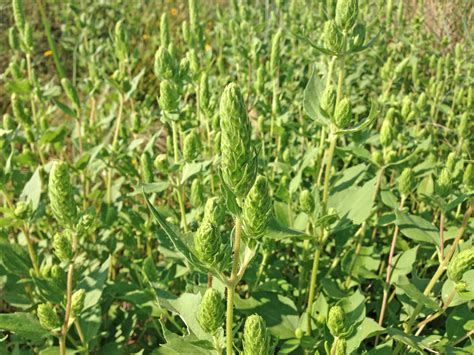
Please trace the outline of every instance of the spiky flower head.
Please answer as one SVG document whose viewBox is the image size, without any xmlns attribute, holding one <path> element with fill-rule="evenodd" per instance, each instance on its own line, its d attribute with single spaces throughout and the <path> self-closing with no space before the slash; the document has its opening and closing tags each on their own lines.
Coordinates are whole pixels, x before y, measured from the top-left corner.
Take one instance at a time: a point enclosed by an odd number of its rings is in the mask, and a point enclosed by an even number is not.
<svg viewBox="0 0 474 355">
<path fill-rule="evenodd" d="M 16 25 L 20 33 L 24 32 L 25 24 L 25 18 L 23 5 L 23 1 L 21 0 L 12 0 L 12 7 L 14 19 Z"/>
<path fill-rule="evenodd" d="M 301 191 L 299 198 L 300 207 L 305 213 L 310 214 L 314 211 L 315 205 L 315 201 L 313 196 L 309 190 L 305 189 L 306 190 Z"/>
<path fill-rule="evenodd" d="M 53 245 L 55 255 L 63 262 L 69 262 L 73 256 L 72 239 L 70 230 L 65 230 L 62 232 L 54 234 L 52 246 Z"/>
<path fill-rule="evenodd" d="M 164 12 L 161 17 L 160 24 L 160 43 L 162 47 L 166 47 L 169 45 L 170 41 L 170 34 L 168 20 L 168 16 L 166 12 Z"/>
<path fill-rule="evenodd" d="M 20 40 L 19 38 L 17 29 L 14 27 L 10 27 L 8 33 L 8 35 L 9 45 L 11 49 L 16 51 L 20 50 Z"/>
<path fill-rule="evenodd" d="M 349 30 L 353 27 L 357 20 L 358 14 L 358 0 L 338 0 L 336 7 L 336 14 L 335 18 L 338 25 L 345 30 Z"/>
<path fill-rule="evenodd" d="M 469 163 L 466 168 L 463 175 L 463 184 L 464 184 L 466 188 L 470 189 L 474 188 L 474 179 L 473 164 L 471 163 Z"/>
<path fill-rule="evenodd" d="M 31 202 L 27 201 L 19 201 L 16 205 L 14 211 L 14 213 L 15 217 L 21 220 L 26 220 L 30 218 L 32 213 L 32 207 Z"/>
<path fill-rule="evenodd" d="M 167 173 L 169 170 L 169 163 L 168 156 L 165 154 L 161 154 L 157 155 L 154 161 L 154 165 L 156 169 L 157 169 L 159 173 Z"/>
<path fill-rule="evenodd" d="M 341 53 L 344 49 L 344 43 L 343 36 L 338 26 L 334 20 L 329 20 L 325 22 L 323 32 L 323 38 L 325 46 L 327 49 L 335 53 Z"/>
<path fill-rule="evenodd" d="M 179 94 L 178 89 L 176 85 L 173 81 L 169 80 L 163 80 L 160 84 L 160 92 L 159 103 L 162 110 L 167 113 L 172 113 L 176 111 L 178 107 L 179 101 Z"/>
<path fill-rule="evenodd" d="M 338 337 L 344 333 L 346 326 L 345 313 L 341 306 L 333 306 L 329 311 L 327 322 L 327 325 L 331 333 L 334 337 Z"/>
<path fill-rule="evenodd" d="M 280 54 L 281 44 L 282 31 L 280 28 L 274 35 L 272 38 L 271 46 L 270 67 L 270 71 L 272 75 L 276 75 L 278 70 L 281 56 Z"/>
<path fill-rule="evenodd" d="M 145 151 L 141 154 L 140 161 L 140 166 L 141 176 L 143 180 L 145 183 L 149 183 L 153 182 L 153 164 L 151 156 L 149 152 Z"/>
<path fill-rule="evenodd" d="M 441 172 L 437 181 L 437 191 L 440 196 L 445 197 L 451 192 L 452 184 L 452 176 L 450 170 L 445 167 L 441 171 Z"/>
<path fill-rule="evenodd" d="M 425 92 L 423 92 L 418 98 L 417 102 L 416 103 L 416 108 L 421 112 L 423 112 L 425 110 L 427 102 L 427 97 Z"/>
<path fill-rule="evenodd" d="M 244 327 L 243 340 L 243 355 L 265 355 L 269 354 L 270 350 L 270 337 L 267 330 L 266 323 L 260 315 L 255 314 L 250 316 L 246 319 Z"/>
<path fill-rule="evenodd" d="M 335 113 L 334 112 L 336 101 L 336 91 L 333 85 L 328 85 L 323 92 L 321 96 L 320 105 L 321 109 L 328 115 L 331 116 Z"/>
<path fill-rule="evenodd" d="M 411 168 L 405 168 L 400 176 L 398 180 L 398 187 L 399 191 L 402 196 L 407 196 L 411 191 L 413 187 L 413 172 Z"/>
<path fill-rule="evenodd" d="M 81 314 L 84 307 L 85 296 L 86 294 L 85 289 L 79 289 L 79 290 L 75 292 L 72 296 L 71 311 L 71 313 L 73 317 L 77 317 Z"/>
<path fill-rule="evenodd" d="M 52 330 L 60 327 L 61 323 L 58 316 L 55 311 L 52 305 L 45 303 L 38 305 L 37 311 L 37 315 L 40 323 L 42 327 L 48 330 Z"/>
<path fill-rule="evenodd" d="M 336 126 L 343 129 L 348 127 L 352 120 L 352 107 L 351 102 L 346 98 L 342 98 L 337 104 L 335 109 L 334 118 L 334 122 Z"/>
<path fill-rule="evenodd" d="M 223 180 L 228 187 L 237 197 L 241 198 L 245 196 L 253 185 L 255 179 L 257 166 L 254 151 L 251 140 L 251 127 L 242 95 L 239 88 L 235 84 L 231 83 L 225 88 L 221 98 L 219 111 L 220 115 L 221 135 L 221 169 Z"/>
<path fill-rule="evenodd" d="M 466 282 L 462 281 L 462 276 L 468 271 L 474 268 L 474 248 L 471 247 L 460 252 L 449 262 L 447 273 L 450 280 L 452 280 L 455 284 L 456 290 L 460 292 L 464 291 L 467 287 Z"/>
<path fill-rule="evenodd" d="M 200 145 L 200 140 L 196 130 L 193 129 L 185 136 L 183 146 L 183 155 L 185 160 L 189 162 L 195 160 L 198 155 L 199 155 Z"/>
<path fill-rule="evenodd" d="M 175 77 L 177 73 L 177 64 L 175 58 L 173 57 L 165 46 L 160 46 L 155 55 L 154 68 L 155 75 L 161 80 L 167 79 L 169 80 Z"/>
<path fill-rule="evenodd" d="M 200 79 L 199 92 L 199 104 L 202 111 L 208 115 L 209 115 L 211 106 L 211 94 L 209 89 L 209 85 L 207 73 L 203 72 L 201 75 Z"/>
<path fill-rule="evenodd" d="M 406 120 L 409 116 L 412 110 L 413 103 L 411 98 L 409 95 L 405 95 L 402 101 L 401 113 L 402 117 Z"/>
<path fill-rule="evenodd" d="M 204 218 L 208 220 L 211 223 L 216 226 L 220 226 L 224 223 L 225 215 L 224 201 L 220 198 L 216 197 L 213 197 L 208 199 L 205 205 Z"/>
<path fill-rule="evenodd" d="M 69 170 L 67 164 L 62 161 L 57 160 L 53 162 L 49 177 L 49 196 L 52 212 L 59 224 L 70 227 L 76 224 L 77 220 L 77 208 L 73 193 L 73 188 L 70 182 Z"/>
<path fill-rule="evenodd" d="M 194 179 L 191 186 L 191 191 L 190 200 L 193 206 L 197 207 L 201 206 L 204 202 L 204 190 L 201 181 L 198 179 Z"/>
<path fill-rule="evenodd" d="M 383 147 L 387 147 L 390 146 L 394 138 L 395 133 L 393 128 L 393 124 L 391 120 L 387 118 L 385 118 L 382 123 L 382 125 L 380 131 L 380 142 Z"/>
<path fill-rule="evenodd" d="M 214 267 L 220 269 L 224 264 L 229 253 L 229 244 L 224 239 L 219 230 L 219 227 L 215 225 L 208 219 L 204 218 L 196 232 L 194 241 L 196 254 L 199 259 L 205 264 L 210 267 Z"/>
<path fill-rule="evenodd" d="M 12 108 L 13 114 L 16 120 L 22 124 L 23 126 L 27 128 L 31 126 L 32 122 L 31 117 L 25 112 L 24 108 L 24 104 L 20 98 L 15 94 L 12 94 L 11 99 Z"/>
<path fill-rule="evenodd" d="M 54 264 L 51 268 L 49 274 L 50 279 L 52 280 L 55 285 L 62 289 L 66 287 L 67 280 L 67 276 L 66 273 L 60 265 L 56 264 Z"/>
<path fill-rule="evenodd" d="M 197 319 L 202 328 L 209 334 L 214 335 L 217 331 L 222 325 L 224 318 L 225 312 L 225 308 L 223 300 L 221 293 L 216 290 L 212 288 L 208 288 L 205 292 L 198 308 L 197 315 Z"/>
<path fill-rule="evenodd" d="M 32 26 L 28 23 L 25 24 L 24 37 L 24 41 L 27 53 L 28 52 L 30 54 L 33 48 L 33 31 Z"/>
<path fill-rule="evenodd" d="M 271 211 L 272 206 L 271 202 L 269 185 L 267 179 L 263 176 L 258 176 L 254 184 L 250 190 L 244 202 L 242 215 L 244 232 L 246 237 L 255 241 L 259 241 L 263 236 L 267 227 Z"/>
</svg>

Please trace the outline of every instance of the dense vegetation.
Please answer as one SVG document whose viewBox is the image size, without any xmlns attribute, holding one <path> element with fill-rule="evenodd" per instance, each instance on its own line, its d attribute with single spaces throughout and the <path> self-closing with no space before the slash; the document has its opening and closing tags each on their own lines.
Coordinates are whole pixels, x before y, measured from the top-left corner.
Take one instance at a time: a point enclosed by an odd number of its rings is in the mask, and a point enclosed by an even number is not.
<svg viewBox="0 0 474 355">
<path fill-rule="evenodd" d="M 472 3 L 460 1 L 366 1 L 349 0 L 115 1 L 15 1 L 1 9 L 8 17 L 1 60 L 2 127 L 0 131 L 0 353 L 159 354 L 398 354 L 417 353 L 472 354 L 474 350 L 474 257 L 473 238 L 474 178 L 472 157 L 474 100 Z"/>
</svg>

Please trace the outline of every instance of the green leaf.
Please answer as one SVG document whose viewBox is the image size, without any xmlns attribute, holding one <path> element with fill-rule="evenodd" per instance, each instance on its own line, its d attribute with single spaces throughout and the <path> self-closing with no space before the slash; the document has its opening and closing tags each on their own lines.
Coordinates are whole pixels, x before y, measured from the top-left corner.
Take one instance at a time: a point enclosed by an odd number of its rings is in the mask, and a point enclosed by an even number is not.
<svg viewBox="0 0 474 355">
<path fill-rule="evenodd" d="M 423 242 L 431 243 L 437 245 L 439 244 L 439 232 L 437 228 L 427 221 L 421 217 L 414 215 L 403 213 L 397 210 L 395 211 L 396 217 L 396 222 L 399 227 L 402 234 L 411 239 L 416 241 Z"/>
<path fill-rule="evenodd" d="M 23 95 L 27 95 L 31 93 L 32 87 L 27 79 L 20 80 L 10 79 L 7 82 L 6 87 L 8 92 Z"/>
<path fill-rule="evenodd" d="M 207 268 L 199 260 L 188 247 L 184 241 L 182 236 L 178 235 L 172 227 L 166 220 L 154 207 L 148 199 L 144 192 L 143 195 L 150 210 L 156 222 L 161 226 L 175 248 L 184 256 L 187 261 L 197 268 L 204 272 L 207 272 Z"/>
<path fill-rule="evenodd" d="M 211 161 L 207 161 L 203 162 L 198 162 L 186 163 L 184 166 L 181 178 L 181 184 L 182 184 L 190 178 L 204 170 L 206 167 L 210 165 Z"/>
<path fill-rule="evenodd" d="M 308 239 L 312 238 L 304 232 L 289 228 L 284 226 L 278 222 L 275 218 L 271 217 L 266 230 L 265 236 L 271 239 L 278 240 L 282 240 L 288 238 Z"/>
<path fill-rule="evenodd" d="M 157 181 L 159 182 L 147 183 L 143 183 L 137 186 L 135 186 L 135 191 L 134 191 L 128 195 L 130 196 L 134 196 L 142 192 L 142 191 L 148 194 L 151 193 L 159 193 L 164 191 L 168 189 L 169 185 L 170 185 L 168 181 Z"/>
<path fill-rule="evenodd" d="M 294 337 L 294 333 L 298 326 L 299 315 L 295 305 L 291 299 L 275 293 L 265 292 L 254 292 L 251 297 L 247 299 L 243 299 L 236 295 L 235 306 L 240 312 L 249 315 L 256 313 L 263 317 L 270 332 L 274 336 L 282 340 Z"/>
<path fill-rule="evenodd" d="M 42 327 L 36 317 L 28 313 L 16 312 L 18 313 L 0 314 L 0 330 L 9 331 L 15 333 L 24 338 L 33 341 L 40 341 L 41 339 L 50 335 L 49 331 L 48 331 Z"/>
<path fill-rule="evenodd" d="M 393 339 L 406 345 L 418 351 L 423 354 L 423 349 L 426 348 L 422 343 L 422 337 L 418 337 L 413 335 L 409 335 L 398 329 L 394 328 L 388 328 L 387 331 L 388 335 L 393 338 Z"/>
<path fill-rule="evenodd" d="M 371 105 L 370 111 L 368 117 L 359 125 L 355 127 L 347 129 L 335 131 L 337 132 L 334 133 L 339 134 L 349 134 L 358 132 L 364 130 L 364 129 L 369 127 L 375 120 L 377 116 L 378 110 L 376 103 L 372 102 Z"/>
<path fill-rule="evenodd" d="M 15 275 L 20 276 L 29 276 L 29 271 L 32 266 L 31 262 L 26 253 L 20 246 L 16 245 L 9 244 L 8 242 L 0 242 L 0 263 L 10 272 Z"/>
<path fill-rule="evenodd" d="M 325 125 L 326 126 L 330 124 L 330 121 L 324 117 L 322 113 L 321 113 L 319 101 L 321 96 L 324 89 L 324 84 L 323 80 L 317 72 L 315 64 L 313 65 L 311 75 L 306 87 L 304 91 L 304 101 L 303 103 L 305 111 L 307 115 L 321 125 Z"/>
<path fill-rule="evenodd" d="M 32 208 L 34 212 L 37 209 L 39 204 L 41 195 L 42 185 L 39 169 L 38 167 L 30 179 L 25 185 L 21 194 L 20 198 L 31 202 Z"/>
<path fill-rule="evenodd" d="M 352 334 L 347 340 L 347 354 L 351 354 L 357 350 L 362 342 L 366 339 L 383 333 L 386 331 L 385 328 L 381 327 L 377 322 L 370 318 L 366 317 L 355 329 Z"/>
<path fill-rule="evenodd" d="M 106 283 L 109 269 L 110 261 L 110 256 L 101 266 L 87 275 L 78 283 L 77 288 L 81 288 L 85 289 L 86 293 L 84 304 L 84 311 L 91 308 L 95 307 L 99 302 Z"/>
<path fill-rule="evenodd" d="M 404 292 L 409 298 L 417 303 L 425 306 L 431 309 L 436 310 L 440 310 L 440 306 L 436 302 L 430 298 L 426 296 L 414 285 L 410 281 L 406 276 L 399 276 L 396 282 L 395 280 L 395 285 L 399 288 L 404 291 Z"/>
<path fill-rule="evenodd" d="M 370 216 L 374 202 L 373 196 L 375 192 L 375 188 L 376 178 L 373 178 L 360 187 L 350 187 L 344 190 L 334 193 L 330 195 L 328 205 L 336 209 L 340 217 L 346 216 L 348 218 L 355 224 L 360 224 L 366 220 Z"/>
<path fill-rule="evenodd" d="M 415 264 L 417 252 L 418 250 L 418 246 L 410 249 L 395 256 L 392 262 L 393 264 L 393 270 L 391 276 L 390 282 L 397 279 L 401 276 L 405 276 L 412 272 L 414 262 Z"/>
<path fill-rule="evenodd" d="M 358 288 L 353 294 L 349 296 L 342 299 L 340 305 L 344 310 L 346 314 L 346 319 L 349 325 L 355 325 L 361 323 L 365 319 L 366 313 L 366 306 L 365 308 L 366 301 L 364 296 Z"/>
<path fill-rule="evenodd" d="M 43 134 L 40 140 L 40 144 L 42 145 L 46 143 L 54 143 L 63 141 L 67 133 L 67 128 L 63 125 L 62 125 L 58 127 L 51 127 L 46 130 Z"/>
</svg>

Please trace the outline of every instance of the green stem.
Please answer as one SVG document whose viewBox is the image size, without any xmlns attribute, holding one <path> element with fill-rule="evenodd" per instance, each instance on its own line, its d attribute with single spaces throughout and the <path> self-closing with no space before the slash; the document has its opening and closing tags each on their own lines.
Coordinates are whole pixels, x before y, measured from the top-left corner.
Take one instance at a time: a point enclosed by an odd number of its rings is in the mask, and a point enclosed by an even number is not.
<svg viewBox="0 0 474 355">
<path fill-rule="evenodd" d="M 61 64 L 56 46 L 52 36 L 50 23 L 47 17 L 41 0 L 36 0 L 37 5 L 40 13 L 43 26 L 47 36 L 48 43 L 53 55 L 53 59 L 59 76 L 62 80 L 65 76 L 64 71 Z"/>
<path fill-rule="evenodd" d="M 119 106 L 116 123 L 113 139 L 112 144 L 112 156 L 115 152 L 117 147 L 119 134 L 120 132 L 122 117 L 123 110 L 124 98 L 123 94 L 120 94 Z M 111 193 L 112 180 L 113 170 L 111 166 L 108 171 L 107 184 L 107 202 L 110 206 L 112 203 L 112 191 Z"/>
<path fill-rule="evenodd" d="M 34 250 L 28 226 L 27 227 L 26 223 L 22 229 L 27 243 L 27 247 L 28 251 L 36 276 L 39 276 L 40 272 L 40 271 L 36 254 Z"/>
<path fill-rule="evenodd" d="M 174 162 L 177 163 L 179 159 L 178 142 L 178 132 L 177 125 L 175 121 L 172 121 L 172 136 L 173 142 L 174 158 Z"/>
<path fill-rule="evenodd" d="M 313 258 L 313 262 L 311 278 L 310 283 L 308 300 L 307 315 L 307 324 L 306 335 L 309 336 L 311 335 L 312 317 L 313 306 L 316 286 L 316 280 L 319 264 L 320 255 L 321 251 L 321 247 L 318 245 L 316 248 Z"/>
<path fill-rule="evenodd" d="M 233 355 L 233 336 L 232 332 L 233 328 L 233 311 L 235 288 L 237 284 L 238 280 L 238 269 L 240 249 L 241 229 L 241 222 L 240 217 L 236 217 L 235 222 L 235 226 L 234 251 L 231 275 L 227 282 L 227 301 L 226 324 L 226 343 L 227 355 Z"/>
</svg>

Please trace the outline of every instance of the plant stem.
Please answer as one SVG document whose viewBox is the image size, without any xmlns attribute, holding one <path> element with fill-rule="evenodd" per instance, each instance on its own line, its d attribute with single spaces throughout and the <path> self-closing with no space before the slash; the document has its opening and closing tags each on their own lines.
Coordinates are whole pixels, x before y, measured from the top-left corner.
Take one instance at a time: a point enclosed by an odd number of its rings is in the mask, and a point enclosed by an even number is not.
<svg viewBox="0 0 474 355">
<path fill-rule="evenodd" d="M 316 280 L 319 264 L 320 255 L 321 251 L 319 244 L 314 253 L 312 270 L 310 282 L 308 299 L 307 316 L 307 324 L 306 335 L 309 336 L 311 335 L 312 315 L 314 298 L 315 294 L 316 284 Z"/>
<path fill-rule="evenodd" d="M 233 259 L 231 275 L 227 282 L 227 301 L 226 324 L 226 333 L 227 355 L 233 355 L 233 337 L 232 333 L 233 325 L 233 306 L 235 290 L 238 280 L 238 269 L 240 249 L 241 229 L 241 222 L 240 217 L 236 217 L 235 222 L 235 231 Z"/>
<path fill-rule="evenodd" d="M 397 239 L 399 231 L 399 226 L 395 224 L 395 227 L 393 235 L 389 253 L 387 267 L 386 275 L 385 286 L 383 293 L 383 298 L 380 313 L 378 324 L 381 326 L 383 323 L 386 308 L 388 299 L 388 295 L 390 286 L 390 282 L 392 274 L 393 264 L 393 258 L 395 250 L 396 244 Z M 405 202 L 406 197 L 402 195 L 401 201 L 399 206 L 399 210 L 402 210 Z"/>
<path fill-rule="evenodd" d="M 124 99 L 124 98 L 123 94 L 120 94 L 119 106 L 116 123 L 113 139 L 112 144 L 112 154 L 114 154 L 118 143 L 118 138 L 120 130 L 122 118 Z M 107 186 L 107 201 L 108 205 L 112 205 L 112 193 L 111 191 L 113 170 L 110 166 L 108 171 Z"/>
<path fill-rule="evenodd" d="M 36 254 L 34 250 L 29 230 L 29 227 L 25 224 L 22 228 L 23 233 L 25 237 L 27 243 L 27 247 L 28 251 L 36 276 L 39 276 L 40 273 L 39 266 Z"/>
</svg>

